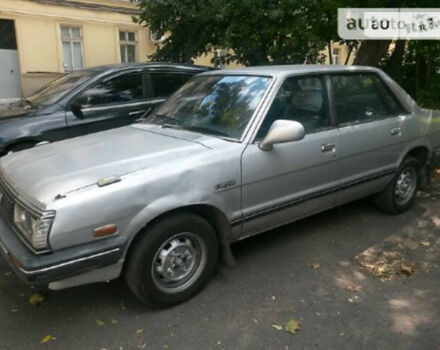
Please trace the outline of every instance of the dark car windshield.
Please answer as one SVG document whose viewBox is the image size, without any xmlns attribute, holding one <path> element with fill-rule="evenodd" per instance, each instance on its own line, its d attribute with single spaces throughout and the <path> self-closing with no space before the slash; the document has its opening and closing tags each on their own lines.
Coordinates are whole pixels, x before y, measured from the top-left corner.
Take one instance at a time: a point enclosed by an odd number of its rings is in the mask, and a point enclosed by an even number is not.
<svg viewBox="0 0 440 350">
<path fill-rule="evenodd" d="M 235 139 L 240 139 L 250 119 L 269 85 L 271 78 L 258 76 L 222 75 L 208 75 L 193 78 L 167 100 L 146 122 L 159 124 L 165 127 L 172 127 Z"/>
<path fill-rule="evenodd" d="M 26 98 L 26 100 L 33 104 L 40 104 L 47 105 L 58 102 L 61 98 L 67 94 L 71 89 L 77 86 L 82 83 L 97 73 L 93 71 L 83 70 L 71 73 L 53 81 Z"/>
</svg>

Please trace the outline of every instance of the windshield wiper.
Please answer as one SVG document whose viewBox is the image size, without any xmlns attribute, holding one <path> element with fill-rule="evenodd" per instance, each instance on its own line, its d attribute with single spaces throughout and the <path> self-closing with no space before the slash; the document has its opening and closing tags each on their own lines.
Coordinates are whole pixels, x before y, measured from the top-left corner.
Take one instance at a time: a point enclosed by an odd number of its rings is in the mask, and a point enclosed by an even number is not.
<svg viewBox="0 0 440 350">
<path fill-rule="evenodd" d="M 160 125 L 162 126 L 160 127 L 164 128 L 168 128 L 182 130 L 183 128 L 182 126 L 177 124 L 164 123 Z"/>
</svg>

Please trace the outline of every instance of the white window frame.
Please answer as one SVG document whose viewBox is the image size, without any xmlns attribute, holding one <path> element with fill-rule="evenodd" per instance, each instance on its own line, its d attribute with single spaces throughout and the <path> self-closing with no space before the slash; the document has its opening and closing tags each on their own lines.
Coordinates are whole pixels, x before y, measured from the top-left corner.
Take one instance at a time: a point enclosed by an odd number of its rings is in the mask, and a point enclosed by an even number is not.
<svg viewBox="0 0 440 350">
<path fill-rule="evenodd" d="M 69 72 L 77 70 L 80 70 L 84 68 L 84 62 L 83 39 L 83 35 L 81 26 L 65 24 L 60 24 L 61 42 L 61 46 L 63 61 L 63 68 L 65 72 Z M 70 45 L 70 57 L 72 64 L 72 69 L 65 66 L 64 59 L 64 53 L 63 46 L 64 42 L 68 42 Z M 79 68 L 75 68 L 74 49 L 73 50 L 74 43 L 80 43 L 81 52 L 81 65 Z M 73 28 L 78 29 L 80 34 L 78 38 L 73 38 L 72 31 Z M 63 36 L 63 28 L 69 28 L 69 37 Z"/>
<path fill-rule="evenodd" d="M 134 62 L 138 62 L 138 35 L 137 31 L 120 29 L 119 28 L 118 33 L 120 51 L 120 55 L 121 63 L 132 63 L 127 61 L 125 62 L 122 60 L 123 56 L 123 51 L 124 51 L 126 59 L 128 58 L 128 46 L 135 46 Z M 134 34 L 136 40 L 132 41 L 131 42 L 128 38 L 128 33 Z M 125 40 L 121 40 L 121 33 L 124 33 L 124 36 Z"/>
</svg>

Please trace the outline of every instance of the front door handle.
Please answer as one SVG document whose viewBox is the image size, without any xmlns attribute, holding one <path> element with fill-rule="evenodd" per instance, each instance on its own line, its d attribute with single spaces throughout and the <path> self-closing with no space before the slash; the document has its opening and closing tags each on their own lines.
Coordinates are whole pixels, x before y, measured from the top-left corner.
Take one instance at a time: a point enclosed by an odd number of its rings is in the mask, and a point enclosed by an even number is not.
<svg viewBox="0 0 440 350">
<path fill-rule="evenodd" d="M 390 134 L 393 136 L 400 136 L 401 134 L 401 129 L 399 128 L 394 128 L 390 130 Z"/>
<path fill-rule="evenodd" d="M 333 143 L 329 143 L 327 144 L 323 144 L 321 147 L 321 151 L 323 152 L 327 152 L 334 151 L 336 149 L 336 145 Z"/>
<path fill-rule="evenodd" d="M 144 110 L 137 110 L 129 112 L 129 116 L 134 116 L 142 114 L 146 111 Z"/>
</svg>

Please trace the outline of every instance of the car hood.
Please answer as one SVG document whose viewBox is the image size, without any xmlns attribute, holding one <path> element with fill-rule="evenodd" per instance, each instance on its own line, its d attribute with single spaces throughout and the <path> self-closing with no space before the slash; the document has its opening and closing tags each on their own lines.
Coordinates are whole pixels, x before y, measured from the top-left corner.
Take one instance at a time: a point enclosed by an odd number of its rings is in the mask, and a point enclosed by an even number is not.
<svg viewBox="0 0 440 350">
<path fill-rule="evenodd" d="M 19 117 L 35 115 L 36 109 L 30 107 L 22 104 L 20 102 L 16 102 L 14 103 L 4 104 L 0 104 L 0 121 L 7 120 Z"/>
<path fill-rule="evenodd" d="M 88 186 L 94 186 L 99 179 L 115 176 L 123 176 L 136 171 L 166 162 L 172 162 L 192 155 L 210 151 L 209 137 L 204 141 L 203 135 L 199 136 L 192 133 L 173 134 L 174 130 L 166 131 L 159 128 L 138 126 L 134 125 L 40 146 L 5 156 L 0 159 L 0 170 L 7 183 L 26 200 L 40 207 L 44 207 L 55 199 L 57 195 L 65 195 Z"/>
</svg>

